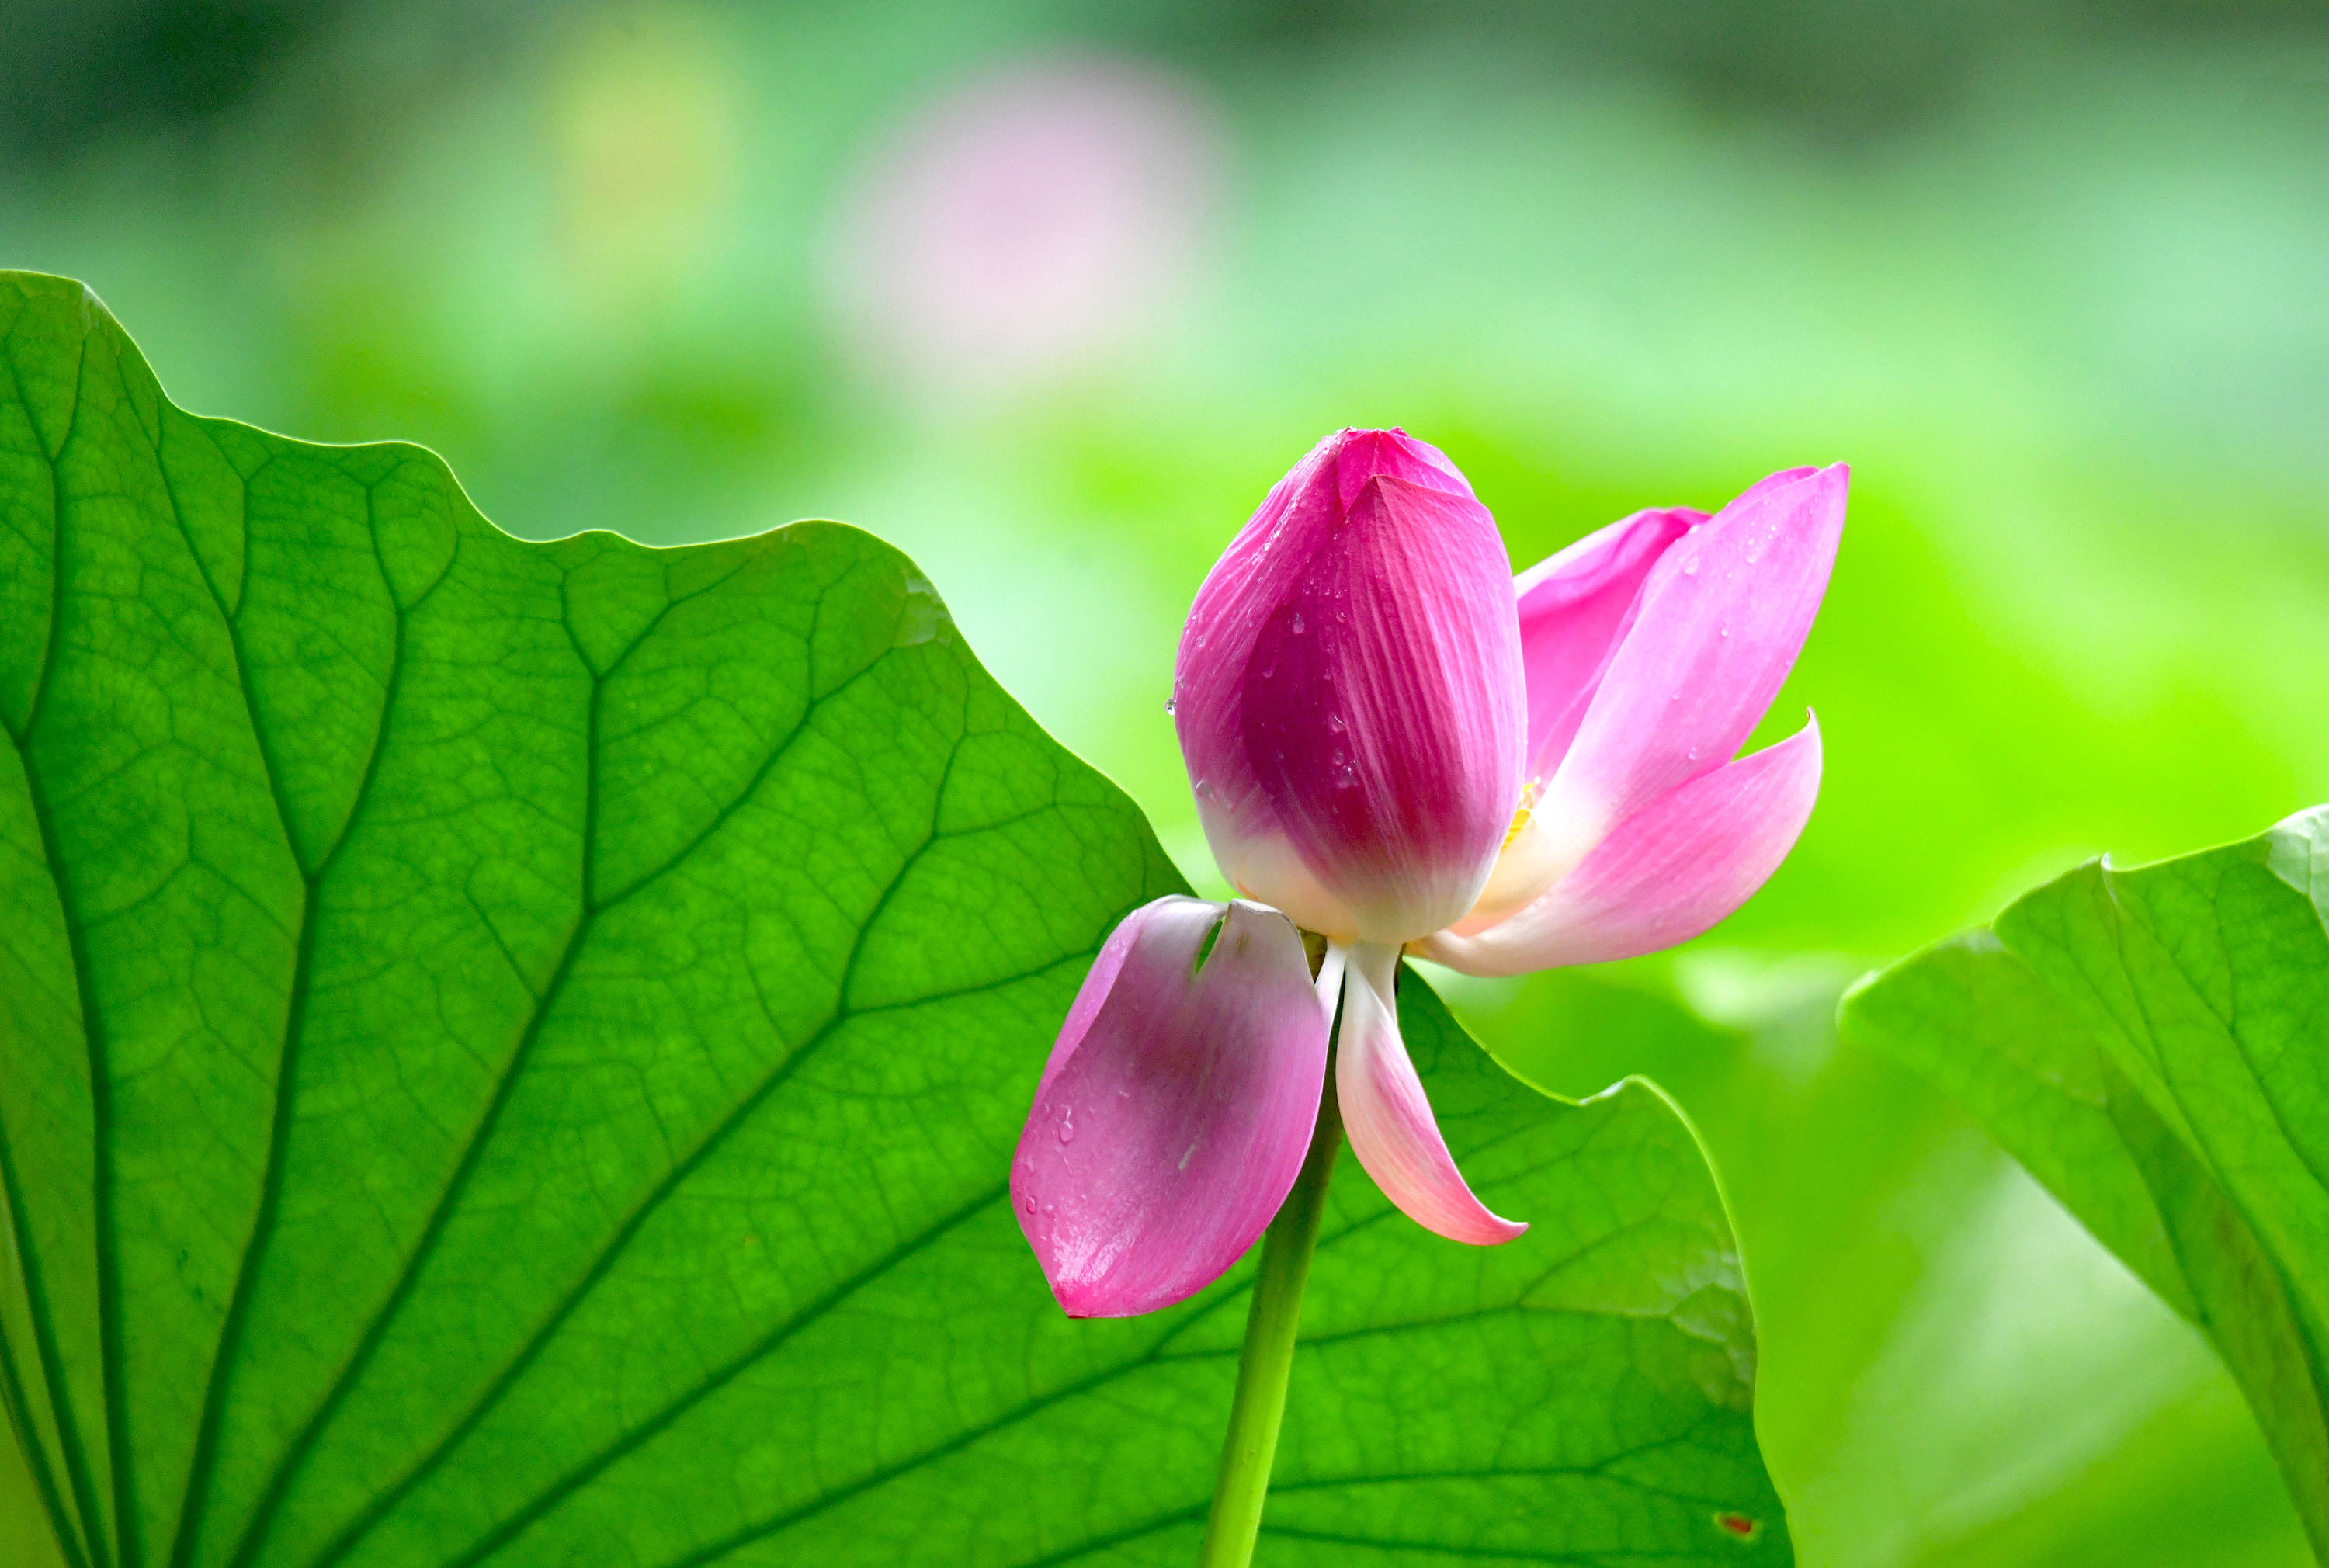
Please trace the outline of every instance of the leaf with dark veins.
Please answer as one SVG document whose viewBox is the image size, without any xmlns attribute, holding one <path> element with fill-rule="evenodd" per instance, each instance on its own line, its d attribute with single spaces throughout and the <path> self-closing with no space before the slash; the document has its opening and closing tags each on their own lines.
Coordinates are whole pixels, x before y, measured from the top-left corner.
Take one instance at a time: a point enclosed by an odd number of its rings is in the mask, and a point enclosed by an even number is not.
<svg viewBox="0 0 2329 1568">
<path fill-rule="evenodd" d="M 979 669 L 929 585 L 894 550 L 835 523 L 661 551 L 604 534 L 526 544 L 481 520 L 435 457 L 410 446 L 311 446 L 174 408 L 111 318 L 76 284 L 0 276 L 0 1384 L 33 1500 L 71 1568 L 447 1568 L 465 1564 L 1185 1563 L 1202 1526 L 1242 1324 L 1248 1269 L 1168 1314 L 1071 1323 L 1053 1307 L 1007 1205 L 1010 1151 L 1053 1032 L 1099 943 L 1121 915 L 1183 885 L 1130 802 L 1047 737 Z M 1475 1252 L 1409 1225 L 1345 1160 L 1314 1277 L 1262 1557 L 1270 1563 L 1786 1563 L 1786 1526 L 1751 1439 L 1752 1331 L 1730 1230 L 1689 1128 L 1645 1085 L 1575 1108 L 1541 1098 L 1491 1064 L 1410 976 L 1404 1019 L 1450 1141 L 1485 1199 L 1536 1222 L 1524 1243 Z"/>
</svg>

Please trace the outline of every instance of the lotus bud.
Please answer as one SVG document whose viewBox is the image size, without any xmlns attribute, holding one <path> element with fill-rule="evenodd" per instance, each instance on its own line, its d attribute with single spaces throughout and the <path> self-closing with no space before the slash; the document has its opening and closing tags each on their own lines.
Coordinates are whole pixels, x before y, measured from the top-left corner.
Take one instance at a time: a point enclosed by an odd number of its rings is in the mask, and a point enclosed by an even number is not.
<svg viewBox="0 0 2329 1568">
<path fill-rule="evenodd" d="M 1335 940 L 1397 944 L 1437 933 L 1471 910 L 1498 858 L 1522 792 L 1529 715 L 1510 559 L 1490 514 L 1442 453 L 1396 430 L 1344 430 L 1327 437 L 1276 485 L 1202 584 L 1180 645 L 1174 685 L 1176 728 L 1212 851 L 1240 892 Z"/>
</svg>

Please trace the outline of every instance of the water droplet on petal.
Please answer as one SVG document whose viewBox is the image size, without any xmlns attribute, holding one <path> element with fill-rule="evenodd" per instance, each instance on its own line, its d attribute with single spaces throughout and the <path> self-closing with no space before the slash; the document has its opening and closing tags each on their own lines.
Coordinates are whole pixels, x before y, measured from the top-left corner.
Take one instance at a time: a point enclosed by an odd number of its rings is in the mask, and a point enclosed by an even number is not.
<svg viewBox="0 0 2329 1568">
<path fill-rule="evenodd" d="M 1022 1207 L 1025 1214 L 1032 1216 L 1035 1213 L 1037 1205 L 1034 1197 L 1029 1196 L 1023 1200 Z"/>
<path fill-rule="evenodd" d="M 1339 734 L 1344 732 L 1347 728 L 1345 720 L 1339 714 L 1329 714 L 1327 721 L 1328 728 L 1331 732 Z"/>
<path fill-rule="evenodd" d="M 1354 786 L 1357 781 L 1354 765 L 1344 763 L 1339 768 L 1335 776 L 1335 787 L 1347 789 Z"/>
<path fill-rule="evenodd" d="M 1684 575 L 1689 576 L 1695 576 L 1699 568 L 1699 561 L 1693 557 L 1684 562 L 1682 568 Z"/>
<path fill-rule="evenodd" d="M 1306 630 L 1305 618 L 1301 612 L 1297 611 L 1292 617 L 1291 627 L 1292 633 L 1297 635 L 1304 634 Z"/>
<path fill-rule="evenodd" d="M 1071 1108 L 1062 1106 L 1061 1123 L 1058 1131 L 1059 1141 L 1063 1145 L 1072 1141 L 1075 1131 L 1071 1120 L 1072 1113 Z"/>
<path fill-rule="evenodd" d="M 1164 709 L 1169 717 L 1176 712 L 1177 699 L 1169 697 Z"/>
</svg>

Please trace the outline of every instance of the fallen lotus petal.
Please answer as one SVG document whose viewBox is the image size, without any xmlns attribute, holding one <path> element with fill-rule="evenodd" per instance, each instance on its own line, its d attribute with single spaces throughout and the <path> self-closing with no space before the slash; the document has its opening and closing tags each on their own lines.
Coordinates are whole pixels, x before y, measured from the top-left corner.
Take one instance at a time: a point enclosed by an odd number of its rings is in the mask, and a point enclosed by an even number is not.
<svg viewBox="0 0 2329 1568">
<path fill-rule="evenodd" d="M 1012 1167 L 1014 1208 L 1062 1308 L 1072 1317 L 1127 1316 L 1170 1305 L 1213 1281 L 1243 1253 L 1277 1212 L 1304 1160 L 1319 1107 L 1328 1031 L 1298 933 L 1280 913 L 1259 906 L 1168 896 L 1127 915 L 1089 974 L 1048 1065 Z"/>
</svg>

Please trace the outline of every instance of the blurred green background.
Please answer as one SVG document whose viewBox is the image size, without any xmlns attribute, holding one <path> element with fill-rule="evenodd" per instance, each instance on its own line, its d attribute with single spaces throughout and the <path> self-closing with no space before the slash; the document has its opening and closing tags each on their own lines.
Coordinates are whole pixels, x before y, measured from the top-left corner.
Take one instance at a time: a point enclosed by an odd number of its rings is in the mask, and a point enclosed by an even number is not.
<svg viewBox="0 0 2329 1568">
<path fill-rule="evenodd" d="M 2300 1534 L 2237 1395 L 2202 1347 L 1949 1106 L 1901 1070 L 1837 1045 L 1828 1020 L 1843 983 L 2093 852 L 2142 859 L 2249 833 L 2329 792 L 2329 8 L 2298 0 L 1634 0 L 1047 4 L 547 5 L 523 0 L 16 0 L 0 14 L 0 261 L 88 280 L 138 338 L 179 402 L 320 440 L 416 439 L 445 454 L 490 517 L 533 537 L 607 527 L 657 543 L 754 531 L 804 514 L 850 519 L 915 554 L 992 668 L 1045 724 L 1132 790 L 1194 880 L 1214 887 L 1164 708 L 1179 620 L 1210 561 L 1273 480 L 1331 427 L 1397 423 L 1446 448 L 1496 512 L 1520 565 L 1637 506 L 1720 502 L 1774 467 L 1850 459 L 1855 494 L 1834 590 L 1770 733 L 1818 708 L 1830 758 L 1822 803 L 1795 859 L 1740 915 L 1675 955 L 1448 991 L 1483 1039 L 1538 1083 L 1576 1094 L 1647 1071 L 1682 1099 L 1721 1160 L 1762 1317 L 1761 1432 L 1808 1565 L 2303 1563 Z M 12 1479 L 0 1480 L 0 1559 L 34 1550 Z"/>
</svg>

